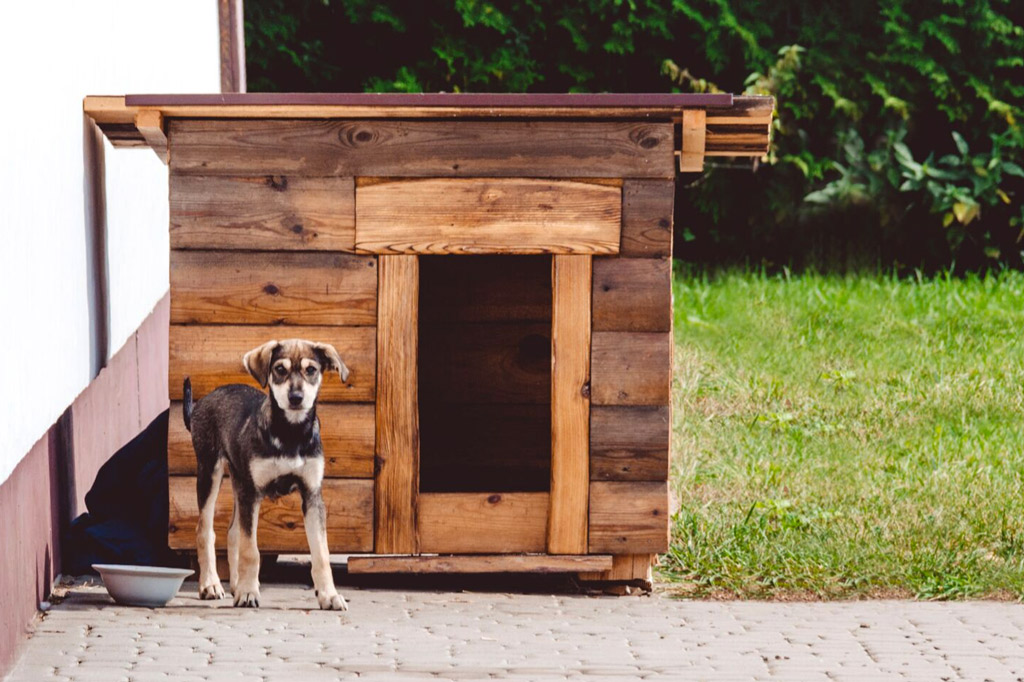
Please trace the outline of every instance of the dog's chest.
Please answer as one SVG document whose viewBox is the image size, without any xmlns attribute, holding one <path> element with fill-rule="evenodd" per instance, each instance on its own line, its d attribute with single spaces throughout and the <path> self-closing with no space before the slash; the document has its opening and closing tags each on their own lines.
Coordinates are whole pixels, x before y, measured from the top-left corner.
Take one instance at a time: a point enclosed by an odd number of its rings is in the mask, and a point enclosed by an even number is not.
<svg viewBox="0 0 1024 682">
<path fill-rule="evenodd" d="M 316 489 L 320 484 L 323 474 L 323 459 L 319 457 L 307 457 L 281 455 L 254 458 L 250 463 L 250 471 L 254 485 L 259 490 L 273 497 L 282 495 L 292 491 L 301 483 L 308 490 Z"/>
</svg>

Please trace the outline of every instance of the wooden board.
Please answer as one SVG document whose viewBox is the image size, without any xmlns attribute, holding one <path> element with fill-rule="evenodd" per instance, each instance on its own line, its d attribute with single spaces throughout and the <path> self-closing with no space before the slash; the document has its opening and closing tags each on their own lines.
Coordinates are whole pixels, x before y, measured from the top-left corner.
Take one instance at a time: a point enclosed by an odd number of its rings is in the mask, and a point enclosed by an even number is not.
<svg viewBox="0 0 1024 682">
<path fill-rule="evenodd" d="M 541 322 L 550 324 L 552 300 L 551 256 L 543 255 L 509 257 L 497 255 L 483 255 L 470 258 L 452 258 L 441 256 L 425 256 L 420 259 L 420 324 L 463 322 Z"/>
<path fill-rule="evenodd" d="M 671 376 L 671 332 L 599 332 L 595 331 L 592 336 L 592 359 L 591 376 L 592 402 L 596 405 L 668 405 Z"/>
<path fill-rule="evenodd" d="M 322 490 L 326 508 L 328 546 L 332 553 L 372 551 L 373 543 L 373 483 L 369 480 L 343 479 L 324 479 Z M 300 496 L 296 492 L 275 501 L 264 500 L 261 506 L 257 535 L 258 544 L 261 551 L 309 553 L 304 527 Z M 196 481 L 195 477 L 171 476 L 169 480 L 169 495 L 170 505 L 168 543 L 172 549 L 194 550 L 196 526 L 199 517 L 196 494 Z M 216 548 L 226 549 L 227 531 L 233 508 L 233 497 L 229 478 L 225 479 L 218 497 L 215 515 Z"/>
<path fill-rule="evenodd" d="M 547 548 L 550 554 L 584 554 L 587 550 L 587 506 L 589 477 L 590 345 L 592 257 L 586 256 L 554 256 L 552 270 L 553 292 L 551 402 L 551 477 Z"/>
<path fill-rule="evenodd" d="M 668 532 L 669 524 L 668 491 L 667 482 L 592 482 L 590 486 L 590 518 L 589 549 L 591 553 L 633 554 L 665 552 L 668 548 Z"/>
<path fill-rule="evenodd" d="M 620 258 L 595 258 L 593 270 L 593 330 L 598 331 L 670 331 L 672 315 L 671 262 L 668 258 Z"/>
<path fill-rule="evenodd" d="M 337 374 L 325 376 L 320 392 L 319 402 L 372 402 L 375 395 L 375 329 L 371 327 L 310 327 L 191 325 L 171 325 L 169 333 L 169 390 L 171 400 L 180 400 L 182 396 L 182 383 L 185 376 L 190 376 L 195 398 L 200 398 L 219 386 L 232 383 L 243 383 L 259 387 L 242 365 L 241 359 L 246 352 L 272 339 L 299 338 L 333 344 L 350 370 L 347 384 L 342 384 Z"/>
<path fill-rule="evenodd" d="M 171 150 L 170 166 L 174 173 L 205 175 L 260 175 L 450 177 L 674 177 L 674 132 L 671 122 L 603 121 L 500 121 L 448 120 L 426 121 L 390 120 L 183 120 L 171 118 L 167 127 Z"/>
<path fill-rule="evenodd" d="M 594 572 L 581 572 L 578 578 L 582 581 L 642 581 L 650 583 L 652 578 L 652 567 L 657 557 L 652 554 L 625 554 L 623 555 L 612 555 L 612 568 Z"/>
<path fill-rule="evenodd" d="M 427 553 L 464 553 L 468 554 L 544 552 L 549 502 L 547 493 L 484 493 L 420 493 L 417 519 L 420 551 Z"/>
<path fill-rule="evenodd" d="M 426 556 L 349 556 L 347 568 L 349 574 L 384 574 L 409 573 L 416 574 L 439 573 L 496 573 L 500 572 L 531 573 L 558 573 L 584 571 L 610 571 L 613 567 L 613 558 L 608 555 L 529 555 L 504 554 L 500 555 Z"/>
<path fill-rule="evenodd" d="M 551 351 L 551 323 L 513 323 L 436 323 L 424 328 L 420 335 L 420 370 L 426 394 L 447 404 L 493 404 L 497 403 L 546 404 L 550 403 Z"/>
<path fill-rule="evenodd" d="M 254 169 L 248 169 L 235 176 L 184 175 L 172 172 L 170 176 L 170 241 L 172 249 L 313 250 L 353 251 L 354 246 L 354 180 L 350 177 L 317 177 L 283 174 L 253 175 Z"/>
<path fill-rule="evenodd" d="M 370 253 L 461 254 L 512 253 L 609 254 L 618 253 L 621 216 L 621 190 L 615 186 L 566 180 L 457 178 L 453 179 L 419 179 L 382 182 L 358 186 L 356 190 L 356 250 Z"/>
<path fill-rule="evenodd" d="M 704 110 L 696 109 L 687 109 L 682 112 L 681 131 L 681 152 L 679 162 L 679 172 L 703 172 L 704 164 L 706 125 L 706 114 Z"/>
<path fill-rule="evenodd" d="M 377 273 L 375 257 L 325 252 L 259 252 L 174 250 L 170 259 L 171 323 L 325 325 L 356 326 L 376 324 L 377 304 Z"/>
<path fill-rule="evenodd" d="M 590 416 L 590 475 L 592 480 L 639 481 L 667 481 L 669 467 L 670 415 L 668 406 L 647 407 L 643 406 L 593 406 Z"/>
<path fill-rule="evenodd" d="M 417 312 L 419 272 L 417 256 L 383 256 L 379 262 L 379 332 L 377 338 L 378 382 L 376 422 L 377 470 L 375 484 L 375 504 L 376 510 L 375 553 L 417 553 L 416 515 L 419 480 L 418 467 L 419 458 Z"/>
<path fill-rule="evenodd" d="M 325 477 L 335 478 L 373 478 L 373 467 L 375 428 L 375 407 L 371 404 L 342 404 L 320 403 L 316 409 L 321 425 L 321 436 L 325 459 Z M 172 402 L 170 407 L 168 437 L 168 467 L 170 475 L 195 475 L 196 461 L 190 434 L 185 428 L 182 418 L 180 402 Z"/>
<path fill-rule="evenodd" d="M 620 256 L 639 257 L 669 257 L 672 253 L 672 239 L 675 186 L 674 180 L 626 180 L 623 187 L 622 229 L 620 251 Z"/>
</svg>

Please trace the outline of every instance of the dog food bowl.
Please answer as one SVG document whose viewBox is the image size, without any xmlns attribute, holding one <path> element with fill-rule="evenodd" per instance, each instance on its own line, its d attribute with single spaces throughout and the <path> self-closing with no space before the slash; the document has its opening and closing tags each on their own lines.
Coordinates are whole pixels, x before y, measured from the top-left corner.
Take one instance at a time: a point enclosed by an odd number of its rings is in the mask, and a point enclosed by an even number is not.
<svg viewBox="0 0 1024 682">
<path fill-rule="evenodd" d="M 192 575 L 194 571 L 186 569 L 125 565 L 93 564 L 92 568 L 98 571 L 109 594 L 119 604 L 136 606 L 159 607 L 166 605 L 177 593 L 186 577 Z"/>
</svg>

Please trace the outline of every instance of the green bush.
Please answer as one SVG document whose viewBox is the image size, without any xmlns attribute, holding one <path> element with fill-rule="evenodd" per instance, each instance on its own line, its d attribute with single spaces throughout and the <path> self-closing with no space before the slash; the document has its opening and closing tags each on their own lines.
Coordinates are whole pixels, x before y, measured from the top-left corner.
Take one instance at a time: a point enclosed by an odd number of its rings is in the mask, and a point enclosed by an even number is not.
<svg viewBox="0 0 1024 682">
<path fill-rule="evenodd" d="M 772 149 L 766 160 L 755 164 L 715 161 L 704 176 L 680 188 L 677 255 L 690 260 L 853 266 L 871 264 L 977 269 L 1001 263 L 1021 267 L 1024 230 L 1024 183 L 1018 162 L 1024 151 L 1024 4 L 1017 0 L 894 0 L 854 3 L 835 0 L 764 3 L 751 0 L 585 0 L 573 4 L 538 0 L 380 1 L 356 0 L 246 0 L 247 63 L 251 90 L 498 91 L 729 91 L 773 94 L 778 102 Z"/>
</svg>

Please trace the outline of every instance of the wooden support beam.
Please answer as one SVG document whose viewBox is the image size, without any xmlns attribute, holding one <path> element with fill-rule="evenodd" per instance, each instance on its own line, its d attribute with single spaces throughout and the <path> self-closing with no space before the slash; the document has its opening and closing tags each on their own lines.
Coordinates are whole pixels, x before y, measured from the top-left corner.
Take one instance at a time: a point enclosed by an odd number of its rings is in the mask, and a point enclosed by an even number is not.
<svg viewBox="0 0 1024 682">
<path fill-rule="evenodd" d="M 592 258 L 588 256 L 554 256 L 552 268 L 552 342 L 551 421 L 552 425 L 550 503 L 548 522 L 547 549 L 551 554 L 583 554 L 587 552 L 588 513 L 591 305 Z"/>
<path fill-rule="evenodd" d="M 580 572 L 579 579 L 583 581 L 643 581 L 649 584 L 652 579 L 652 567 L 657 559 L 657 555 L 651 554 L 622 554 L 612 556 L 612 564 L 610 568 L 602 571 L 588 572 Z"/>
<path fill-rule="evenodd" d="M 682 111 L 682 138 L 679 162 L 679 172 L 703 172 L 705 149 L 706 123 L 706 112 L 702 109 L 687 109 Z"/>
<path fill-rule="evenodd" d="M 147 109 L 141 109 L 136 113 L 134 121 L 136 127 L 146 142 L 154 151 L 164 164 L 168 163 L 169 158 L 167 137 L 164 128 L 164 120 L 163 115 L 159 110 Z"/>
<path fill-rule="evenodd" d="M 419 266 L 418 256 L 380 256 L 378 265 L 379 283 L 378 296 L 376 453 L 375 506 L 375 552 L 385 554 L 412 554 L 418 551 L 416 524 L 417 499 L 419 484 L 419 426 L 417 356 L 418 330 Z"/>
<path fill-rule="evenodd" d="M 613 570 L 613 558 L 609 555 L 529 555 L 395 556 L 353 556 L 348 559 L 348 573 L 353 574 L 366 574 L 407 573 L 416 574 L 439 573 L 496 573 L 503 572 L 546 573 L 581 572 L 607 572 Z"/>
</svg>

